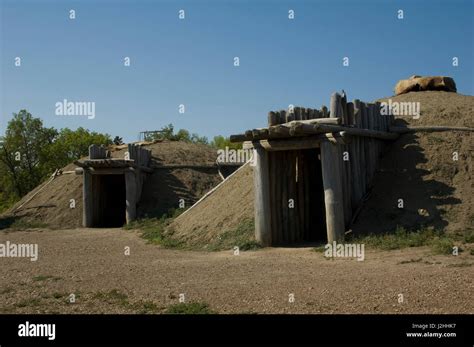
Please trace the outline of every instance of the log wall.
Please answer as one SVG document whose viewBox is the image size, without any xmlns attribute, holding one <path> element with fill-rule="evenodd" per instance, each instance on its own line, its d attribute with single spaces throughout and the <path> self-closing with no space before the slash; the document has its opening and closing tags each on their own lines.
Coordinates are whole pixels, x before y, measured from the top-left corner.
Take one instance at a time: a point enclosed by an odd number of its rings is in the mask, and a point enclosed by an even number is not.
<svg viewBox="0 0 474 347">
<path fill-rule="evenodd" d="M 396 138 L 389 130 L 392 121 L 391 116 L 380 115 L 380 105 L 355 100 L 348 102 L 345 94 L 334 93 L 331 97 L 329 110 L 324 106 L 320 109 L 296 107 L 291 110 L 271 111 L 268 115 L 268 128 L 250 130 L 240 135 L 235 135 L 234 140 L 251 140 L 258 149 L 258 157 L 263 159 L 254 171 L 256 202 L 256 237 L 265 245 L 281 245 L 321 239 L 321 235 L 330 242 L 343 240 L 345 232 L 349 229 L 355 212 L 370 188 L 370 183 L 374 177 L 380 155 L 384 147 L 384 141 Z M 264 205 L 268 202 L 268 210 Z"/>
</svg>

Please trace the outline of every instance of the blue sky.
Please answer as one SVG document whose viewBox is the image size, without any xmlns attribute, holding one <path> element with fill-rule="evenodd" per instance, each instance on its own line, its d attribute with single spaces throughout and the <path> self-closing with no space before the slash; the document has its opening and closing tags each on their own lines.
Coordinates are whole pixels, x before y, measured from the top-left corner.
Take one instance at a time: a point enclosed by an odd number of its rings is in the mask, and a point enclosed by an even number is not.
<svg viewBox="0 0 474 347">
<path fill-rule="evenodd" d="M 344 89 L 351 100 L 355 98 L 367 101 L 392 95 L 395 83 L 414 74 L 453 76 L 461 94 L 474 95 L 474 78 L 473 1 L 452 0 L 446 1 L 368 1 L 271 1 L 267 0 L 239 1 L 97 1 L 17 1 L 1 0 L 0 90 L 0 135 L 4 132 L 6 124 L 14 112 L 24 109 L 41 118 L 47 126 L 75 128 L 81 126 L 93 130 L 121 136 L 128 141 L 137 140 L 139 131 L 159 129 L 169 123 L 209 137 L 220 134 L 227 136 L 249 128 L 266 126 L 267 111 L 286 108 L 290 104 L 311 107 L 327 106 L 331 92 Z M 96 118 L 55 115 L 55 103 L 63 100 L 96 102 Z M 123 57 L 131 57 L 131 67 L 123 67 Z M 22 67 L 14 67 L 15 57 L 22 57 Z M 76 20 L 69 19 L 69 9 L 76 10 Z M 181 21 L 178 17 L 179 9 L 184 9 L 186 18 Z M 288 20 L 289 9 L 295 10 L 295 20 Z M 459 57 L 459 66 L 452 67 L 452 57 Z M 404 20 L 397 19 L 398 9 L 404 10 Z M 349 57 L 349 67 L 343 67 L 342 57 Z M 240 67 L 234 67 L 234 57 L 240 57 Z M 185 114 L 178 112 L 179 104 L 185 104 Z"/>
</svg>

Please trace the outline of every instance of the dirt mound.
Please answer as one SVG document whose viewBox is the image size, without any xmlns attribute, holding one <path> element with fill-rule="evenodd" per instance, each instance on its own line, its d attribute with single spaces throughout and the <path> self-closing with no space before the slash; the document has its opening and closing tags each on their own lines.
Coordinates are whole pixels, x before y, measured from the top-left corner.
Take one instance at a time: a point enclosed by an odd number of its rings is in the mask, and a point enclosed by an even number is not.
<svg viewBox="0 0 474 347">
<path fill-rule="evenodd" d="M 230 176 L 212 193 L 193 208 L 177 218 L 168 226 L 167 230 L 172 233 L 173 238 L 189 245 L 200 246 L 211 245 L 221 238 L 226 236 L 230 232 L 238 230 L 242 223 L 246 223 L 254 218 L 252 167 L 248 163 Z"/>
<path fill-rule="evenodd" d="M 472 133 L 462 132 L 438 132 L 436 133 L 421 133 L 401 135 L 396 141 L 387 146 L 374 179 L 369 199 L 364 205 L 353 228 L 354 233 L 372 233 L 390 231 L 399 226 L 411 229 L 419 229 L 423 227 L 431 227 L 449 232 L 463 233 L 474 229 L 474 200 L 473 173 L 473 160 L 472 156 L 474 145 Z M 397 117 L 396 125 L 424 126 L 431 125 L 444 125 L 474 127 L 474 97 L 439 91 L 427 91 L 425 92 L 414 92 L 390 98 L 394 102 L 420 102 L 421 114 L 419 120 L 412 117 Z M 399 199 L 403 199 L 403 208 L 398 208 Z M 388 97 L 379 101 L 387 101 Z"/>
<path fill-rule="evenodd" d="M 352 229 L 356 233 L 391 231 L 398 226 L 410 228 L 419 228 L 423 225 L 444 229 L 449 232 L 473 230 L 474 216 L 474 196 L 472 176 L 473 168 L 472 156 L 473 142 L 472 133 L 450 132 L 439 133 L 422 133 L 401 135 L 399 139 L 387 146 L 374 180 L 369 200 L 364 205 Z M 247 166 L 226 182 L 205 201 L 170 225 L 175 237 L 189 244 L 201 244 L 224 236 L 228 230 L 237 230 L 244 219 L 253 219 L 253 191 L 252 168 Z M 394 125 L 446 125 L 474 127 L 474 97 L 439 91 L 414 92 L 392 97 L 392 102 L 420 102 L 420 118 L 415 120 L 411 117 L 398 117 Z M 397 206 L 399 197 L 404 200 L 404 208 L 400 210 Z M 453 161 L 452 156 L 455 151 L 459 154 L 458 161 Z M 379 101 L 387 101 L 388 97 Z"/>
<path fill-rule="evenodd" d="M 177 208 L 180 199 L 184 199 L 188 207 L 199 199 L 202 195 L 221 181 L 216 168 L 206 167 L 215 164 L 217 154 L 215 150 L 205 145 L 172 141 L 164 141 L 143 147 L 152 150 L 152 160 L 151 167 L 155 168 L 154 172 L 148 176 L 144 184 L 141 203 L 137 206 L 139 217 L 148 216 L 160 216 L 165 213 L 171 208 Z M 82 176 L 78 176 L 73 173 L 66 173 L 55 178 L 49 183 L 49 179 L 24 197 L 0 218 L 0 226 L 7 226 L 13 223 L 17 225 L 45 225 L 52 228 L 74 228 L 82 226 Z M 195 168 L 186 167 L 176 168 L 158 168 L 167 165 L 202 165 L 205 167 Z M 111 151 L 112 158 L 123 158 L 125 153 L 126 149 Z M 64 168 L 64 172 L 72 171 L 77 167 L 72 164 Z M 70 207 L 72 198 L 75 202 L 75 208 Z"/>
</svg>

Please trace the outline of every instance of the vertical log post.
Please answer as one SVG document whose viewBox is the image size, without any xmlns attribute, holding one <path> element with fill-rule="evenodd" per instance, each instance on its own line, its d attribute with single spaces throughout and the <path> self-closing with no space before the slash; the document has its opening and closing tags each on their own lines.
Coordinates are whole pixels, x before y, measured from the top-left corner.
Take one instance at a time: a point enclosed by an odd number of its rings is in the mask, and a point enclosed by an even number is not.
<svg viewBox="0 0 474 347">
<path fill-rule="evenodd" d="M 320 143 L 321 153 L 321 159 L 323 182 L 325 202 L 326 212 L 326 222 L 328 242 L 331 243 L 334 241 L 343 241 L 345 228 L 344 221 L 344 200 L 342 189 L 341 151 L 337 144 L 333 144 L 326 140 Z M 340 100 L 341 96 L 336 92 L 331 96 L 330 107 L 330 117 L 342 116 L 342 112 Z"/>
<path fill-rule="evenodd" d="M 93 193 L 92 174 L 86 169 L 83 170 L 83 227 L 93 227 L 93 218 L 94 208 Z"/>
<path fill-rule="evenodd" d="M 270 246 L 272 242 L 271 235 L 271 230 L 269 181 L 268 153 L 261 147 L 255 144 L 254 145 L 254 154 L 256 162 L 254 169 L 255 216 L 255 239 L 263 246 Z"/>
<path fill-rule="evenodd" d="M 137 181 L 136 177 L 135 172 L 130 170 L 125 172 L 126 197 L 126 223 L 128 224 L 136 219 L 136 214 L 137 192 Z"/>
<path fill-rule="evenodd" d="M 340 152 L 336 144 L 333 144 L 326 140 L 325 140 L 320 143 L 321 151 L 321 160 L 324 191 L 326 215 L 326 222 L 328 243 L 343 241 L 344 235 L 344 225 L 343 200 L 341 182 L 340 157 Z"/>
</svg>

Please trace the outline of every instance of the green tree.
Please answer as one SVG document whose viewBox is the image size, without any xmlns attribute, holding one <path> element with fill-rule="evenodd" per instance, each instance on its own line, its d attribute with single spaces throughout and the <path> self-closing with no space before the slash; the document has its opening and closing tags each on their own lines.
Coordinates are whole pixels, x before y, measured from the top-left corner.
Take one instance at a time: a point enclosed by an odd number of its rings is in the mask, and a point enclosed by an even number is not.
<svg viewBox="0 0 474 347">
<path fill-rule="evenodd" d="M 53 128 L 44 127 L 41 119 L 35 118 L 25 110 L 21 110 L 18 114 L 13 114 L 13 118 L 9 121 L 4 137 L 0 138 L 0 211 L 9 206 L 34 188 L 50 175 L 56 169 L 61 168 L 74 161 L 88 154 L 89 144 L 108 145 L 112 143 L 109 135 L 89 131 L 83 128 L 72 130 L 66 128 L 59 131 Z"/>
<path fill-rule="evenodd" d="M 113 143 L 116 145 L 122 145 L 124 144 L 123 139 L 123 138 L 119 136 L 115 136 L 113 140 Z"/>
<path fill-rule="evenodd" d="M 47 173 L 47 165 L 43 165 L 48 161 L 48 150 L 57 135 L 57 131 L 53 128 L 46 128 L 40 119 L 32 117 L 30 113 L 22 109 L 19 113 L 13 115 L 13 119 L 8 124 L 0 154 L 0 161 L 4 167 L 7 177 L 7 181 L 14 189 L 17 196 L 21 197 L 36 186 Z"/>
<path fill-rule="evenodd" d="M 160 133 L 156 134 L 151 134 L 145 137 L 145 141 L 161 140 L 163 139 L 173 141 L 179 141 L 197 143 L 209 145 L 208 138 L 204 136 L 200 136 L 195 133 L 190 134 L 188 130 L 184 129 L 180 129 L 175 133 L 173 124 L 169 124 L 161 128 Z"/>
<path fill-rule="evenodd" d="M 234 143 L 230 142 L 230 139 L 221 135 L 219 135 L 214 137 L 210 144 L 213 147 L 219 149 L 224 149 L 227 147 L 230 149 L 242 149 L 242 143 Z"/>
<path fill-rule="evenodd" d="M 49 159 L 45 164 L 49 172 L 51 172 L 58 168 L 61 168 L 74 161 L 88 155 L 88 149 L 91 144 L 104 145 L 106 146 L 112 144 L 112 140 L 108 134 L 102 134 L 95 132 L 90 132 L 89 130 L 79 127 L 78 129 L 72 130 L 67 128 L 61 129 L 56 138 L 49 148 Z"/>
</svg>

